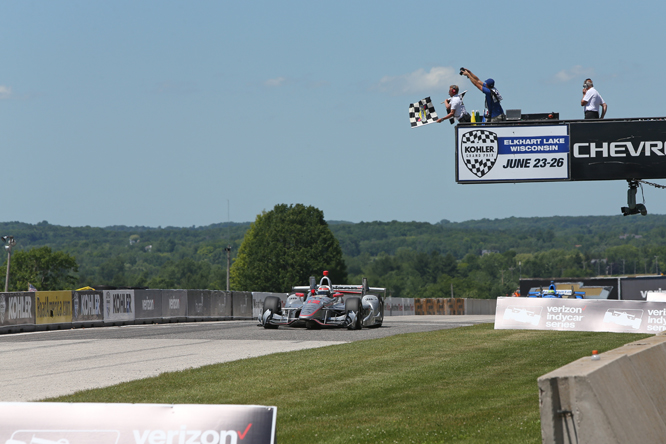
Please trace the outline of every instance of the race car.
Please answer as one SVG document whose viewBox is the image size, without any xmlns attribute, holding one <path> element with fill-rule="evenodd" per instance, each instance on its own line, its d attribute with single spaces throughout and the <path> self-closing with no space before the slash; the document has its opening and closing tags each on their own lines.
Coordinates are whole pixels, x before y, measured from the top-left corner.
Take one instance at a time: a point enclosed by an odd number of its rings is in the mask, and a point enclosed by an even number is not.
<svg viewBox="0 0 666 444">
<path fill-rule="evenodd" d="M 528 297 L 555 298 L 570 298 L 583 299 L 586 293 L 582 292 L 575 292 L 572 285 L 571 290 L 557 289 L 556 285 L 552 280 L 548 289 L 541 288 L 537 290 L 533 288 L 528 293 Z"/>
<path fill-rule="evenodd" d="M 303 327 L 310 329 L 317 329 L 323 327 L 345 327 L 351 330 L 357 330 L 363 327 L 373 328 L 381 326 L 383 321 L 385 288 L 369 287 L 364 277 L 361 285 L 333 285 L 328 275 L 328 271 L 323 271 L 323 277 L 317 286 L 315 277 L 311 277 L 309 286 L 294 286 L 283 308 L 280 298 L 271 295 L 265 299 L 261 315 L 259 317 L 259 324 L 267 329 L 275 329 L 280 326 Z"/>
</svg>

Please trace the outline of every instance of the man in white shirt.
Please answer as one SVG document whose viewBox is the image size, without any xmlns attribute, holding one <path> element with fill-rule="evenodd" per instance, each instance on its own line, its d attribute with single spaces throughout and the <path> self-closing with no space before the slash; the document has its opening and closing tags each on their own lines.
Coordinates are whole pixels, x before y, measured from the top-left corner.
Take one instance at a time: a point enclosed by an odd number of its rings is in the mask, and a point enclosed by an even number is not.
<svg viewBox="0 0 666 444">
<path fill-rule="evenodd" d="M 583 98 L 580 105 L 584 107 L 585 115 L 585 119 L 603 119 L 607 110 L 607 105 L 596 89 L 593 86 L 593 81 L 589 78 L 585 80 L 583 90 Z M 601 105 L 602 111 L 601 116 L 599 116 L 599 108 Z"/>
<path fill-rule="evenodd" d="M 437 120 L 437 124 L 454 116 L 459 122 L 469 122 L 471 119 L 465 108 L 462 98 L 458 94 L 460 88 L 456 85 L 451 85 L 449 91 L 450 99 L 446 99 L 445 104 L 448 114 L 445 116 Z"/>
</svg>

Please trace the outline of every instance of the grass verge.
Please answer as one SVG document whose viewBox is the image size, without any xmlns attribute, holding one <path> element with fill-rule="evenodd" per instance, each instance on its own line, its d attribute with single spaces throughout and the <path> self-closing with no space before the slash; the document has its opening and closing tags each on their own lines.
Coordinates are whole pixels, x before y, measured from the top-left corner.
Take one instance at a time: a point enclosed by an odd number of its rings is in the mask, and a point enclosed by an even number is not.
<svg viewBox="0 0 666 444">
<path fill-rule="evenodd" d="M 374 340 L 266 356 L 160 375 L 156 377 L 78 393 L 48 400 L 63 402 L 97 402 L 231 404 L 274 405 L 278 407 L 278 443 L 430 443 L 453 442 L 468 443 L 487 442 L 498 443 L 541 442 L 537 381 L 539 376 L 597 350 L 602 352 L 648 336 L 628 334 L 513 330 L 494 330 L 492 323 L 470 327 L 394 336 Z"/>
</svg>

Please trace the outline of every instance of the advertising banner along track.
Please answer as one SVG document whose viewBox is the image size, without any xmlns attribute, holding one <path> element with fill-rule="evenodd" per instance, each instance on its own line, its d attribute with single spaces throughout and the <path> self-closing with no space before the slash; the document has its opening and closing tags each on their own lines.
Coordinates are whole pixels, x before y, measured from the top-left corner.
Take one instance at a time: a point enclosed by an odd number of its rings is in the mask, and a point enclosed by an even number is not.
<svg viewBox="0 0 666 444">
<path fill-rule="evenodd" d="M 495 329 L 523 329 L 577 331 L 594 331 L 636 333 L 648 333 L 652 334 L 666 330 L 666 302 L 655 302 L 604 300 L 566 299 L 550 298 L 499 297 L 497 301 L 497 306 L 495 318 Z"/>
<path fill-rule="evenodd" d="M 0 442 L 7 444 L 196 444 L 260 444 L 275 443 L 276 407 L 245 405 L 178 405 L 132 404 L 56 403 L 0 403 Z"/>
<path fill-rule="evenodd" d="M 0 326 L 9 326 L 29 324 L 35 324 L 35 292 L 9 292 L 0 295 Z"/>
</svg>

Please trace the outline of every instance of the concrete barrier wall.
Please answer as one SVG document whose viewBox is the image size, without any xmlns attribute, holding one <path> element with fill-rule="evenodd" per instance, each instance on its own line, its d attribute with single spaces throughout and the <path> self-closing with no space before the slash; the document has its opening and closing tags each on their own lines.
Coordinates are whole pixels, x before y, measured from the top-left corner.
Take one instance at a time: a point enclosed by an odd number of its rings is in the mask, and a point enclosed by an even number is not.
<svg viewBox="0 0 666 444">
<path fill-rule="evenodd" d="M 384 301 L 384 316 L 398 316 L 415 315 L 415 299 L 411 298 L 399 298 L 387 297 Z"/>
<path fill-rule="evenodd" d="M 565 443 L 603 443 L 607 444 L 646 443 L 666 443 L 666 378 L 663 373 L 666 368 L 666 337 L 661 332 L 659 335 L 635 342 L 599 355 L 600 359 L 593 362 L 590 357 L 582 358 L 543 376 L 538 379 L 540 401 L 542 440 L 544 444 Z"/>
<path fill-rule="evenodd" d="M 216 290 L 155 289 L 139 290 L 119 289 L 99 291 L 71 291 L 0 293 L 0 333 L 9 333 L 79 327 L 170 322 L 189 322 L 232 319 L 256 319 L 259 315 L 266 296 L 278 296 L 285 304 L 288 293 L 240 292 L 228 292 Z M 384 299 L 384 316 L 397 316 L 423 314 L 437 315 L 494 314 L 495 300 L 404 298 L 389 298 Z"/>
<path fill-rule="evenodd" d="M 493 299 L 444 298 L 396 298 L 388 297 L 385 301 L 386 310 L 385 311 L 385 316 L 408 315 L 490 315 L 495 314 L 497 301 Z"/>
</svg>

